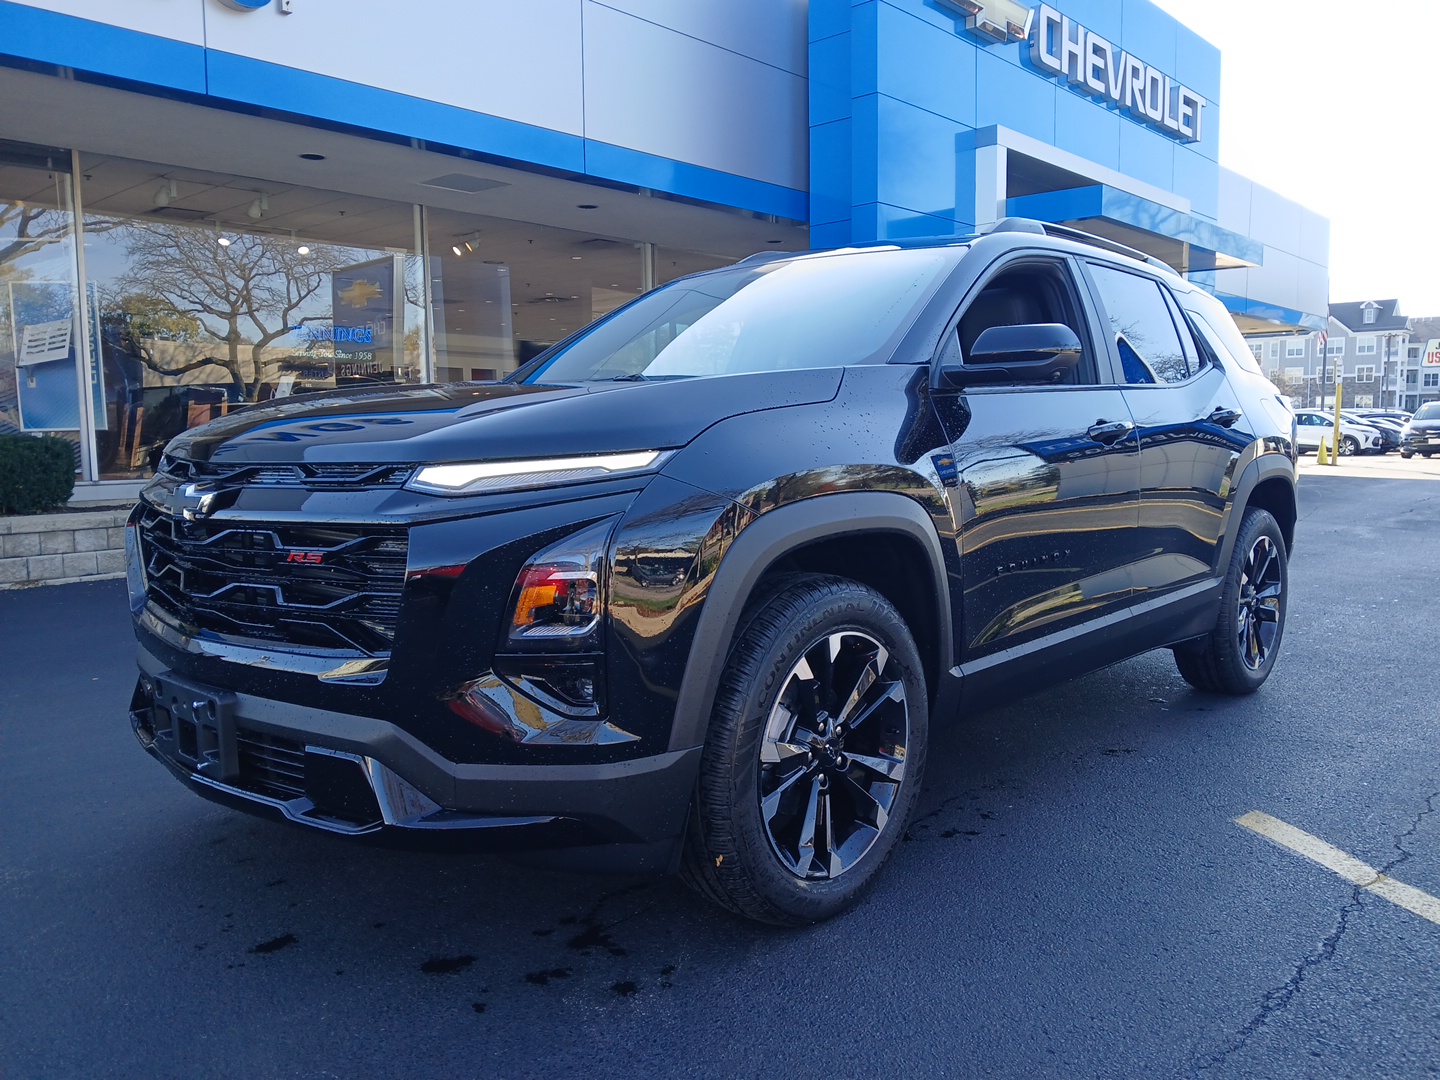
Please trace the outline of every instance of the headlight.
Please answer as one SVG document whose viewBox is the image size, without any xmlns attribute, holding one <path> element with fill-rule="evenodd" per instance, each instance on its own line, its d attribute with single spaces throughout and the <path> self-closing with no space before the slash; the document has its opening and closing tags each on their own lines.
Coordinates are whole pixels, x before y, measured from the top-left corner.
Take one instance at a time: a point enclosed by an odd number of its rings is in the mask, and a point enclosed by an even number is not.
<svg viewBox="0 0 1440 1080">
<path fill-rule="evenodd" d="M 647 450 L 603 455 L 435 465 L 421 467 L 406 485 L 407 489 L 443 496 L 469 495 L 609 478 L 652 471 L 659 468 L 674 452 L 670 450 Z"/>
<path fill-rule="evenodd" d="M 557 712 L 574 717 L 596 717 L 604 710 L 603 618 L 606 600 L 609 541 L 617 519 L 610 518 L 576 532 L 537 554 L 521 569 L 512 591 L 509 620 L 494 658 L 494 673 L 524 695 Z"/>
<path fill-rule="evenodd" d="M 538 553 L 523 566 L 512 590 L 509 625 L 500 650 L 569 651 L 600 648 L 599 622 L 604 609 L 606 554 L 615 519 L 610 518 L 575 533 Z"/>
</svg>

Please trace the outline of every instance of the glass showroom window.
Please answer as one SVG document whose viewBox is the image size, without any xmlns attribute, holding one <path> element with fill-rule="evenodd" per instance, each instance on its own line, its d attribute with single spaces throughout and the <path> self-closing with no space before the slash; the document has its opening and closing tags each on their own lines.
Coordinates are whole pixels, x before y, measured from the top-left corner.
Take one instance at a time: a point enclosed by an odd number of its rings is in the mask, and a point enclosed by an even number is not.
<svg viewBox="0 0 1440 1080">
<path fill-rule="evenodd" d="M 641 294 L 643 245 L 635 241 L 505 219 L 426 208 L 431 266 L 430 287 L 437 381 L 481 381 L 499 379 L 561 339 Z"/>
<path fill-rule="evenodd" d="M 681 276 L 730 264 L 734 259 L 694 251 L 666 248 L 631 239 L 428 207 L 425 212 L 430 263 L 431 317 L 435 347 L 435 378 L 440 381 L 481 381 L 501 378 L 557 342 L 641 295 L 646 283 L 646 259 L 653 259 L 653 282 L 658 286 Z"/>
<path fill-rule="evenodd" d="M 83 195 L 85 268 L 95 307 L 95 337 L 104 377 L 104 398 L 97 405 L 97 462 L 101 480 L 149 476 L 166 442 L 184 430 L 236 410 L 299 392 L 422 381 L 427 347 L 423 275 L 417 245 L 420 213 L 410 205 L 112 158 L 85 156 Z"/>
<path fill-rule="evenodd" d="M 71 152 L 0 143 L 0 434 L 26 433 L 59 435 L 75 443 L 77 472 L 81 464 L 80 434 L 84 427 L 80 386 L 87 382 L 98 400 L 105 393 L 96 371 L 84 372 L 82 365 L 83 319 L 79 306 L 69 168 Z"/>
</svg>

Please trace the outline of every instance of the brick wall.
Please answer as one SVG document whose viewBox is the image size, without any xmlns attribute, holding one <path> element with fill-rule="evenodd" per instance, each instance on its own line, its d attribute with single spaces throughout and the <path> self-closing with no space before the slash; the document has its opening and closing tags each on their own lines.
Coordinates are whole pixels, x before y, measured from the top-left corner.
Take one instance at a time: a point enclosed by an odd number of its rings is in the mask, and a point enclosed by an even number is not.
<svg viewBox="0 0 1440 1080">
<path fill-rule="evenodd" d="M 125 525 L 128 509 L 0 518 L 0 588 L 114 578 L 125 576 Z"/>
</svg>

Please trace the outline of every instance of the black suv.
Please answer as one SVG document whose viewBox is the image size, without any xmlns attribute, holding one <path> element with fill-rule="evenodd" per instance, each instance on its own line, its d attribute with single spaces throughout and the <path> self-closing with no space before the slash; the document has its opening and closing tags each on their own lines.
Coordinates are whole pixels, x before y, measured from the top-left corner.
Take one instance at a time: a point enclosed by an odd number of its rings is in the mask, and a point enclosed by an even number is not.
<svg viewBox="0 0 1440 1080">
<path fill-rule="evenodd" d="M 1402 431 L 1401 456 L 1407 459 L 1418 453 L 1426 457 L 1440 451 L 1440 401 L 1424 403 L 1417 409 Z"/>
<path fill-rule="evenodd" d="M 1248 694 L 1265 682 L 1281 645 L 1296 508 L 1294 421 L 1220 303 L 1157 262 L 1095 236 L 1011 220 L 984 236 L 757 257 L 658 288 L 567 339 L 500 382 L 314 395 L 251 408 L 176 437 L 130 521 L 130 579 L 141 670 L 131 718 L 142 744 L 199 795 L 339 834 L 500 847 L 616 870 L 681 871 L 701 892 L 737 912 L 774 923 L 810 923 L 843 909 L 875 876 L 905 829 L 920 790 L 929 725 L 1155 647 L 1172 648 L 1182 676 L 1202 691 Z"/>
</svg>

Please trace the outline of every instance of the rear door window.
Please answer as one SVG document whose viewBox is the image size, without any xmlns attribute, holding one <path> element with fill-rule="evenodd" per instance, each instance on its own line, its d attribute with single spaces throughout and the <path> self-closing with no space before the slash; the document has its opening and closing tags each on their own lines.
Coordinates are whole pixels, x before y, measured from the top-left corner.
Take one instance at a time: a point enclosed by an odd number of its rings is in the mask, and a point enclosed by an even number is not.
<svg viewBox="0 0 1440 1080">
<path fill-rule="evenodd" d="M 1148 385 L 1183 382 L 1198 372 L 1198 363 L 1193 353 L 1184 347 L 1172 310 L 1159 283 L 1148 277 L 1098 263 L 1089 263 L 1088 267 L 1109 323 L 1125 383 L 1129 385 Z"/>
</svg>

